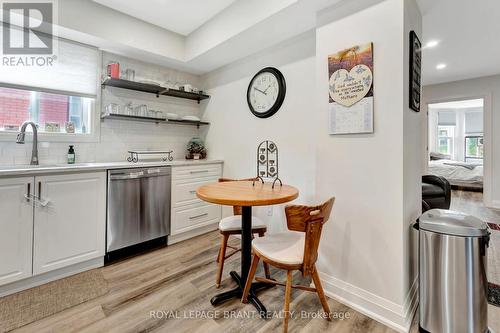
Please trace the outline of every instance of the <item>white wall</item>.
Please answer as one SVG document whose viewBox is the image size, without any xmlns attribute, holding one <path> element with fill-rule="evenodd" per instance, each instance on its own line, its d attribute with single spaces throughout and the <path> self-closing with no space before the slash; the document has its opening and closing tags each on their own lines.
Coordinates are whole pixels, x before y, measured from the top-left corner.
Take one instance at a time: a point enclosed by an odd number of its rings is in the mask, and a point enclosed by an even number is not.
<svg viewBox="0 0 500 333">
<path fill-rule="evenodd" d="M 485 138 L 484 193 L 485 205 L 492 207 L 500 208 L 500 104 L 500 75 L 486 77 L 425 86 L 423 89 L 423 101 L 424 111 L 427 111 L 427 104 L 437 102 L 466 99 L 471 98 L 484 98 L 484 134 Z M 426 119 L 424 122 L 423 132 L 427 138 L 427 132 Z M 426 161 L 427 155 L 424 155 L 423 160 Z"/>
<path fill-rule="evenodd" d="M 406 319 L 410 318 L 417 304 L 418 272 L 418 233 L 413 229 L 412 225 L 421 214 L 422 188 L 421 176 L 422 172 L 420 159 L 425 149 L 421 139 L 422 129 L 422 119 L 426 117 L 423 112 L 418 113 L 409 108 L 409 91 L 408 87 L 410 70 L 408 61 L 410 57 L 409 38 L 410 31 L 414 30 L 418 36 L 422 36 L 422 16 L 415 0 L 404 0 L 404 29 L 403 36 L 404 56 L 400 60 L 403 64 L 403 85 L 404 98 L 402 110 L 404 127 L 403 128 L 403 180 L 404 186 L 401 201 L 403 205 L 403 284 L 402 293 L 404 297 L 403 302 L 403 315 Z"/>
<path fill-rule="evenodd" d="M 222 68 L 203 77 L 205 86 L 212 97 L 204 112 L 204 118 L 211 122 L 206 138 L 207 148 L 211 158 L 224 159 L 224 177 L 244 178 L 256 176 L 256 150 L 259 143 L 267 139 L 274 141 L 279 148 L 279 174 L 284 183 L 295 185 L 301 191 L 297 202 L 304 203 L 312 202 L 314 198 L 314 169 L 315 157 L 313 134 L 316 129 L 313 119 L 315 111 L 315 44 L 314 33 L 310 32 L 271 49 Z M 285 100 L 280 110 L 270 118 L 262 119 L 255 117 L 249 110 L 246 99 L 247 88 L 252 77 L 261 69 L 268 66 L 277 67 L 284 75 L 287 87 Z M 268 217 L 266 208 L 254 208 L 254 214 L 268 221 L 269 232 L 286 230 L 283 208 L 279 206 L 274 206 L 274 217 Z"/>
<path fill-rule="evenodd" d="M 127 151 L 131 149 L 152 150 L 173 149 L 175 159 L 184 159 L 186 143 L 194 136 L 203 135 L 203 130 L 198 130 L 193 126 L 172 125 L 136 122 L 132 121 L 107 120 L 100 123 L 100 136 L 99 141 L 94 143 L 73 142 L 39 142 L 39 156 L 41 164 L 67 163 L 68 144 L 74 144 L 78 163 L 87 162 L 123 161 L 128 157 Z M 155 95 L 108 87 L 102 90 L 102 103 L 104 107 L 110 103 L 115 103 L 123 105 L 131 101 L 134 106 L 144 104 L 153 109 L 177 113 L 181 115 L 201 115 L 203 101 L 200 106 L 194 101 L 162 96 L 158 98 Z M 154 65 L 108 53 L 103 53 L 103 68 L 111 61 L 119 61 L 123 69 L 135 68 L 137 77 L 166 81 L 168 79 L 185 83 L 189 83 L 199 88 L 201 83 L 198 76 Z M 0 165 L 23 164 L 29 164 L 31 153 L 31 142 L 22 145 L 16 144 L 14 139 L 9 142 L 0 142 Z M 101 104 L 97 103 L 96 110 L 100 115 Z M 27 141 L 31 141 L 31 134 L 27 136 Z"/>
<path fill-rule="evenodd" d="M 415 288 L 410 290 L 415 280 L 415 262 L 412 258 L 415 245 L 411 240 L 410 224 L 418 215 L 420 208 L 420 157 L 421 144 L 419 128 L 419 115 L 408 109 L 408 36 L 410 27 L 420 33 L 420 15 L 414 1 L 387 0 L 317 29 L 316 48 L 317 66 L 316 71 L 318 108 L 316 125 L 317 135 L 316 189 L 318 197 L 323 199 L 333 195 L 337 198 L 330 223 L 325 226 L 320 247 L 319 269 L 328 293 L 361 311 L 397 329 L 404 331 L 409 327 L 415 298 Z M 374 134 L 332 136 L 328 134 L 328 82 L 327 59 L 329 55 L 349 47 L 373 41 L 374 47 L 374 118 L 375 130 Z"/>
</svg>

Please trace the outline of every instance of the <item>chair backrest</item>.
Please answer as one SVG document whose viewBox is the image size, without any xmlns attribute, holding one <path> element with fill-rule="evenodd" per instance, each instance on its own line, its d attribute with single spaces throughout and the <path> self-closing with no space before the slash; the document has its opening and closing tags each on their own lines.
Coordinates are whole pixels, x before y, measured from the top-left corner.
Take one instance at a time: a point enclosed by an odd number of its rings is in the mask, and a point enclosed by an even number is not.
<svg viewBox="0 0 500 333">
<path fill-rule="evenodd" d="M 285 212 L 287 220 L 287 225 L 289 230 L 301 232 L 305 232 L 305 240 L 303 266 L 302 272 L 304 276 L 310 274 L 317 260 L 317 255 L 323 224 L 327 222 L 330 216 L 335 199 L 334 196 L 321 205 L 315 206 L 289 205 L 285 207 Z"/>
<path fill-rule="evenodd" d="M 219 182 L 239 181 L 253 181 L 258 179 L 256 178 L 238 179 L 223 178 L 219 178 L 218 181 Z M 242 207 L 240 206 L 233 206 L 233 215 L 242 215 Z"/>
</svg>

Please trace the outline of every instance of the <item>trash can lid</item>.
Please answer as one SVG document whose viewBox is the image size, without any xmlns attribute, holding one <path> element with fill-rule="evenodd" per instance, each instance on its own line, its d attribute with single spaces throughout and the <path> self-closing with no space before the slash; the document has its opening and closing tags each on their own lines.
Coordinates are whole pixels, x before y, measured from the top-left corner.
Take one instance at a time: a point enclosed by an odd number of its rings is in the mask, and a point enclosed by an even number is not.
<svg viewBox="0 0 500 333">
<path fill-rule="evenodd" d="M 480 219 L 476 217 L 455 211 L 439 209 L 432 209 L 421 215 L 419 219 L 419 228 L 423 230 L 450 235 L 469 237 L 480 237 L 488 234 L 488 227 L 486 223 Z"/>
</svg>

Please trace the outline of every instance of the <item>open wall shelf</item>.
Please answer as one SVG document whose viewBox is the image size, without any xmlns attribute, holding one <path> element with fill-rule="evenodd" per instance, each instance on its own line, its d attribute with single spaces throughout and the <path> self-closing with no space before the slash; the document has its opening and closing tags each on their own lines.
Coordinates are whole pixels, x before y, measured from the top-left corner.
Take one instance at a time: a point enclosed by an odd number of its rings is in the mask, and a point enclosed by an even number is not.
<svg viewBox="0 0 500 333">
<path fill-rule="evenodd" d="M 107 119 L 126 120 L 132 121 L 149 122 L 153 122 L 158 124 L 162 123 L 163 124 L 171 124 L 188 125 L 195 126 L 199 127 L 204 125 L 208 125 L 211 123 L 200 121 L 189 120 L 175 119 L 170 119 L 168 120 L 164 118 L 151 118 L 147 117 L 135 116 L 116 114 L 110 114 L 108 115 L 102 115 L 101 118 L 103 120 Z"/>
<path fill-rule="evenodd" d="M 108 86 L 137 91 L 142 92 L 155 94 L 157 97 L 162 96 L 169 96 L 192 100 L 196 100 L 199 104 L 202 99 L 203 100 L 210 98 L 210 96 L 205 94 L 182 91 L 183 90 L 171 89 L 162 87 L 158 85 L 144 83 L 120 79 L 111 78 L 107 77 L 102 83 L 103 88 L 104 87 Z"/>
</svg>

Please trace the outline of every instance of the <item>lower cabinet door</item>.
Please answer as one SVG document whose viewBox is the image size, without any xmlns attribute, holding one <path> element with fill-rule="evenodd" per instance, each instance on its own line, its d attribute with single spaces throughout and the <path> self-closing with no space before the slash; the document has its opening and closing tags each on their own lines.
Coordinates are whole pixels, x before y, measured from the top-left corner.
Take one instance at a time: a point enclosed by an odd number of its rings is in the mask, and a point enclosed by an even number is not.
<svg viewBox="0 0 500 333">
<path fill-rule="evenodd" d="M 36 195 L 40 197 L 35 206 L 33 267 L 34 275 L 43 273 L 103 256 L 105 251 L 106 189 L 106 172 L 101 172 L 41 176 L 35 178 Z"/>
<path fill-rule="evenodd" d="M 8 178 L 0 179 L 0 286 L 32 276 L 32 247 L 33 225 L 33 203 L 29 196 L 34 191 L 33 182 L 34 177 L 22 177 L 18 178 Z"/>
</svg>

